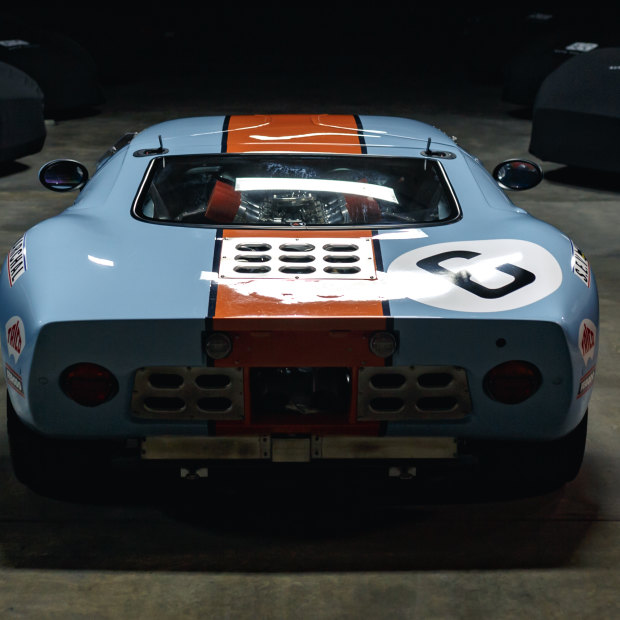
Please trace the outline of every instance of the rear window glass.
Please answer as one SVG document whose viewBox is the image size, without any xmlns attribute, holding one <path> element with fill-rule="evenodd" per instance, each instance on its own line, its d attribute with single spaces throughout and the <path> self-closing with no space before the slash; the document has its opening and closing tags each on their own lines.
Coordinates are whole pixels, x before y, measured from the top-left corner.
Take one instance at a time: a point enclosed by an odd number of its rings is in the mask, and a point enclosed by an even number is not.
<svg viewBox="0 0 620 620">
<path fill-rule="evenodd" d="M 141 218 L 154 221 L 195 225 L 258 226 L 280 227 L 303 226 L 410 225 L 449 221 L 459 216 L 458 206 L 440 164 L 436 161 L 424 159 L 362 156 L 336 156 L 272 154 L 189 156 L 159 157 L 153 161 L 134 207 L 135 214 Z"/>
</svg>

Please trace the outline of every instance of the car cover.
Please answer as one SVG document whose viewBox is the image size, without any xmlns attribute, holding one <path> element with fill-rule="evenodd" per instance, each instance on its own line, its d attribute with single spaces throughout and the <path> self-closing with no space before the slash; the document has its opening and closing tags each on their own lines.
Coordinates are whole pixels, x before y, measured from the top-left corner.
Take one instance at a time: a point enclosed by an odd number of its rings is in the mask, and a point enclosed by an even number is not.
<svg viewBox="0 0 620 620">
<path fill-rule="evenodd" d="M 608 27 L 598 23 L 564 24 L 527 40 L 505 61 L 502 86 L 502 100 L 530 108 L 533 104 L 539 88 L 546 77 L 562 64 L 573 57 L 604 47 L 611 47 L 620 43 L 620 38 L 616 32 L 610 32 Z"/>
<path fill-rule="evenodd" d="M 43 110 L 43 94 L 40 88 L 32 78 L 22 71 L 8 64 L 0 62 L 0 163 L 9 162 L 24 156 L 38 152 L 42 149 L 46 136 L 46 131 Z"/>
<path fill-rule="evenodd" d="M 618 147 L 620 139 L 620 47 L 598 49 L 572 58 L 553 71 L 542 83 L 535 100 L 532 113 L 532 124 L 529 151 L 540 159 L 577 167 L 605 171 L 620 171 L 620 153 Z"/>
<path fill-rule="evenodd" d="M 30 76 L 40 87 L 44 95 L 44 112 L 46 117 L 66 116 L 100 104 L 105 100 L 103 90 L 98 82 L 96 65 L 89 53 L 76 42 L 67 36 L 27 25 L 18 20 L 0 15 L 0 61 L 14 66 Z"/>
</svg>

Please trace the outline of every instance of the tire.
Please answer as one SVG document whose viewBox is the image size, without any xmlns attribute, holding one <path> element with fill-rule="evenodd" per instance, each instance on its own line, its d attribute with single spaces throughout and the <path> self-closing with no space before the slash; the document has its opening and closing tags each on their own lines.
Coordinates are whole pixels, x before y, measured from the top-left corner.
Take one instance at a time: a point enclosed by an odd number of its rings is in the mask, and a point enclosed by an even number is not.
<svg viewBox="0 0 620 620">
<path fill-rule="evenodd" d="M 110 461 L 111 452 L 106 442 L 95 440 L 72 440 L 47 437 L 28 427 L 18 416 L 7 393 L 7 428 L 11 461 L 15 477 L 23 484 L 39 494 L 53 496 L 63 495 L 67 493 L 82 492 L 102 480 Z"/>
<path fill-rule="evenodd" d="M 579 473 L 584 457 L 587 433 L 588 411 L 575 429 L 562 438 L 550 441 L 528 442 L 523 441 L 505 442 L 477 442 L 471 446 L 478 457 L 483 478 L 490 480 L 513 482 L 534 487 L 557 488 L 575 479 Z"/>
</svg>

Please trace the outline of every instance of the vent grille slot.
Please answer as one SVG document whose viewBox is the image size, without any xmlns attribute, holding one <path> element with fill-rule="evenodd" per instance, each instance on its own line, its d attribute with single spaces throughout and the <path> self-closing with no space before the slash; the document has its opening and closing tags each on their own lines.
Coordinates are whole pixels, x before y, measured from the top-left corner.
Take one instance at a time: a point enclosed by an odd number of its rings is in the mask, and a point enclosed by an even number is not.
<svg viewBox="0 0 620 620">
<path fill-rule="evenodd" d="M 353 254 L 337 255 L 331 255 L 325 255 L 324 260 L 329 263 L 351 263 L 359 261 L 359 257 Z"/>
<path fill-rule="evenodd" d="M 271 268 L 268 266 L 257 266 L 253 265 L 239 266 L 239 265 L 234 267 L 235 273 L 244 274 L 253 274 L 257 275 L 267 273 L 271 271 Z"/>
<path fill-rule="evenodd" d="M 280 267 L 279 271 L 283 273 L 292 274 L 310 274 L 316 271 L 315 267 L 309 266 L 297 265 L 299 266 L 284 266 Z"/>
<path fill-rule="evenodd" d="M 244 404 L 243 393 L 243 376 L 241 368 L 177 367 L 152 367 L 140 369 L 136 372 L 131 405 L 133 416 L 143 419 L 172 420 L 236 420 L 243 419 Z"/>
<path fill-rule="evenodd" d="M 288 263 L 306 263 L 315 261 L 315 256 L 308 254 L 301 254 L 299 255 L 286 255 L 280 256 L 280 261 Z"/>
<path fill-rule="evenodd" d="M 323 249 L 329 252 L 355 252 L 360 248 L 356 245 L 352 244 L 342 244 L 330 243 L 323 246 Z"/>
<path fill-rule="evenodd" d="M 252 263 L 267 262 L 271 260 L 271 256 L 264 254 L 242 254 L 235 257 L 235 261 L 240 262 L 248 262 Z"/>
<path fill-rule="evenodd" d="M 358 390 L 358 420 L 435 420 L 464 418 L 471 410 L 471 403 L 466 374 L 464 368 L 448 366 L 413 366 L 409 367 L 364 367 L 359 369 Z"/>
<path fill-rule="evenodd" d="M 223 278 L 243 278 L 249 276 L 256 278 L 288 278 L 286 277 L 321 279 L 376 279 L 376 270 L 371 237 L 361 237 L 352 243 L 350 238 L 321 237 L 299 238 L 284 243 L 282 237 L 267 237 L 258 241 L 254 238 L 231 237 L 222 239 L 222 252 L 220 262 L 219 276 Z"/>
<path fill-rule="evenodd" d="M 266 252 L 271 250 L 271 245 L 264 243 L 253 243 L 250 242 L 246 243 L 240 243 L 235 246 L 238 251 L 245 252 Z"/>
<path fill-rule="evenodd" d="M 305 244 L 298 243 L 296 244 L 283 244 L 279 246 L 279 249 L 284 252 L 309 252 L 315 249 L 315 245 L 304 243 Z"/>
</svg>

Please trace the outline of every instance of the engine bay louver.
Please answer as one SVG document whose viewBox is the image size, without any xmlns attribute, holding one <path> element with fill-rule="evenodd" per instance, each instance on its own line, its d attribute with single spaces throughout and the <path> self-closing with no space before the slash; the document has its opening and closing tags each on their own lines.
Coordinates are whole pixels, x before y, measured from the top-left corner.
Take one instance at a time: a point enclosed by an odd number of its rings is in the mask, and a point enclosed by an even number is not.
<svg viewBox="0 0 620 620">
<path fill-rule="evenodd" d="M 310 241 L 303 239 L 293 239 L 287 242 L 284 237 L 263 238 L 259 241 L 252 238 L 232 237 L 223 239 L 219 273 L 221 278 L 301 278 L 324 279 L 376 279 L 376 271 L 371 237 L 364 237 L 353 240 L 346 238 L 326 238 L 312 237 Z"/>
</svg>

